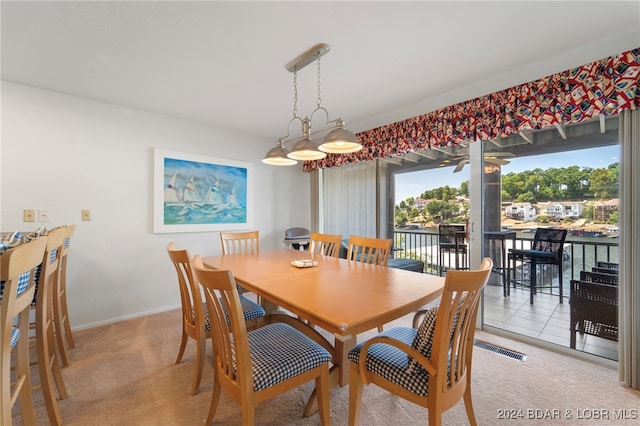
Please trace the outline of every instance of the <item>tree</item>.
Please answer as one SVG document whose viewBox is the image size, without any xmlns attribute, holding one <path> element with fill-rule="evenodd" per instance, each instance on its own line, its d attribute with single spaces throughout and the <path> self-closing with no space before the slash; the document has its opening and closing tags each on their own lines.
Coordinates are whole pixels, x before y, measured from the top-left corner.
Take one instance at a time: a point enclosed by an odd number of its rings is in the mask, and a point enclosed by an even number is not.
<svg viewBox="0 0 640 426">
<path fill-rule="evenodd" d="M 469 195 L 469 181 L 467 180 L 462 182 L 460 188 L 459 193 L 460 195 L 468 197 Z"/>
<path fill-rule="evenodd" d="M 407 219 L 406 213 L 403 211 L 396 211 L 395 217 L 395 221 L 396 225 L 401 226 L 407 225 L 406 224 L 408 220 Z"/>
<path fill-rule="evenodd" d="M 613 169 L 598 168 L 593 171 L 590 176 L 590 187 L 595 198 L 604 199 L 614 198 L 618 192 L 618 176 Z"/>
</svg>

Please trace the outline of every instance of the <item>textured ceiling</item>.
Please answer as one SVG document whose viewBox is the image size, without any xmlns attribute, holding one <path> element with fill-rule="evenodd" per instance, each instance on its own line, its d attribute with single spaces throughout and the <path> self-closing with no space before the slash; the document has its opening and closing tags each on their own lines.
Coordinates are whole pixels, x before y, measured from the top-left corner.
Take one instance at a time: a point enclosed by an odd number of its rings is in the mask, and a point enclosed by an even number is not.
<svg viewBox="0 0 640 426">
<path fill-rule="evenodd" d="M 298 2 L 1 2 L 2 80 L 202 122 L 263 137 L 272 141 L 286 133 L 293 106 L 293 75 L 283 67 L 301 52 L 320 42 L 328 43 L 332 50 L 321 61 L 321 85 L 322 105 L 327 108 L 332 119 L 341 116 L 353 132 L 365 130 L 509 87 L 640 46 L 640 2 Z M 298 73 L 298 111 L 300 116 L 309 115 L 316 105 L 316 68 L 314 63 Z"/>
</svg>

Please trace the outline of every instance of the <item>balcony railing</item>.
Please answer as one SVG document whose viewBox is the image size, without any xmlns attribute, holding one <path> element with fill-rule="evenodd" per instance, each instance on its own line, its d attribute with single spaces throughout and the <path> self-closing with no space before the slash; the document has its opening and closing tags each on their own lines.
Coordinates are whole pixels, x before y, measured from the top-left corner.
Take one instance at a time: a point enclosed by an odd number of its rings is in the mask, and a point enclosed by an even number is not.
<svg viewBox="0 0 640 426">
<path fill-rule="evenodd" d="M 570 280 L 579 278 L 580 271 L 589 270 L 600 261 L 618 263 L 618 238 L 568 236 L 565 242 L 563 269 L 563 294 L 568 297 L 569 293 L 568 289 Z M 395 230 L 393 236 L 394 258 L 402 258 L 417 259 L 424 262 L 424 273 L 439 274 L 441 270 L 446 270 L 450 265 L 454 265 L 453 254 L 447 253 L 442 260 L 439 255 L 439 238 L 437 232 L 427 231 Z M 538 274 L 540 281 L 550 283 L 550 292 L 557 281 L 557 268 L 545 268 L 542 272 Z M 534 238 L 532 234 L 528 236 L 516 235 L 515 248 L 529 249 Z M 501 265 L 503 259 L 494 259 L 494 263 Z M 511 248 L 512 241 L 508 239 L 506 249 Z M 521 281 L 523 271 L 519 271 Z"/>
</svg>

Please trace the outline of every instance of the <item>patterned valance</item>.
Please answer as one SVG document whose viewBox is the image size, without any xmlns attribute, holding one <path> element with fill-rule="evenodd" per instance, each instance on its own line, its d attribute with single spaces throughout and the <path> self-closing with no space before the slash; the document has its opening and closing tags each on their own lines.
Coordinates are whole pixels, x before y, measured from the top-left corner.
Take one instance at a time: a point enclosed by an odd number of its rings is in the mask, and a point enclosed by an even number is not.
<svg viewBox="0 0 640 426">
<path fill-rule="evenodd" d="M 412 151 L 456 145 L 464 141 L 486 140 L 513 134 L 525 129 L 540 129 L 559 124 L 579 123 L 600 114 L 614 115 L 624 110 L 637 108 L 640 103 L 640 47 L 632 50 L 537 80 L 394 123 L 356 134 L 364 148 L 356 153 L 343 155 L 329 154 L 325 159 L 305 162 L 302 170 L 309 172 L 317 168 L 331 167 L 395 155 L 402 155 Z"/>
</svg>

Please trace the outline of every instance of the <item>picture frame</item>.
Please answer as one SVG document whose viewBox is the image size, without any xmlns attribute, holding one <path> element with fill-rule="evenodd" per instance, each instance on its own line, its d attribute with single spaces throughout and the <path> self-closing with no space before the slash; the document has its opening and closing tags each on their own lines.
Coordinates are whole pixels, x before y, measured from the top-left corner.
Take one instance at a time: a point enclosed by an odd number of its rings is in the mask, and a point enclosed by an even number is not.
<svg viewBox="0 0 640 426">
<path fill-rule="evenodd" d="M 251 229 L 253 214 L 253 170 L 252 163 L 160 149 L 154 149 L 153 218 L 153 233 L 199 232 L 235 230 Z"/>
</svg>

